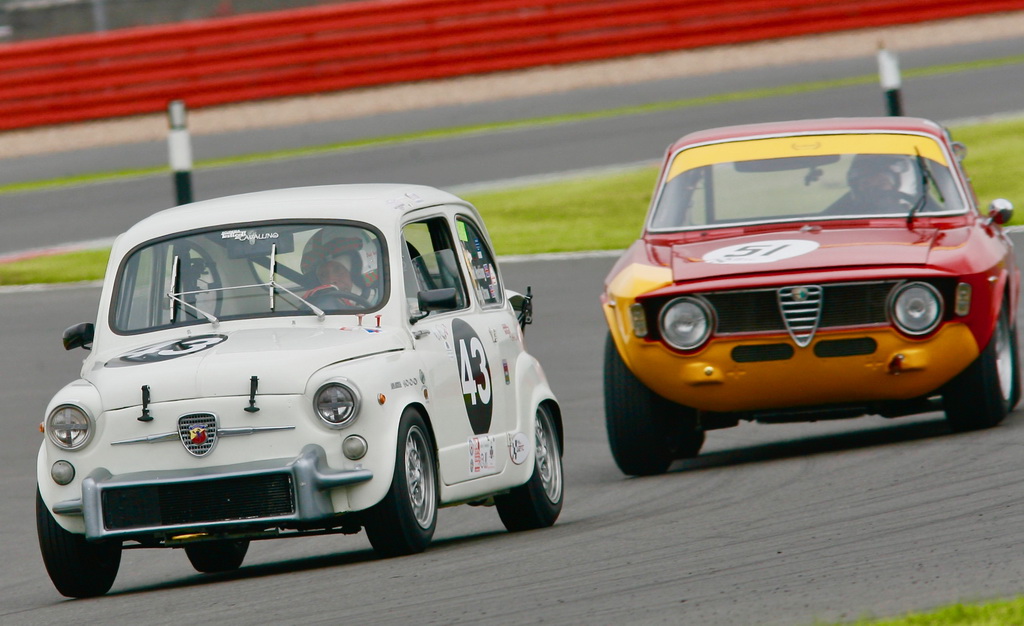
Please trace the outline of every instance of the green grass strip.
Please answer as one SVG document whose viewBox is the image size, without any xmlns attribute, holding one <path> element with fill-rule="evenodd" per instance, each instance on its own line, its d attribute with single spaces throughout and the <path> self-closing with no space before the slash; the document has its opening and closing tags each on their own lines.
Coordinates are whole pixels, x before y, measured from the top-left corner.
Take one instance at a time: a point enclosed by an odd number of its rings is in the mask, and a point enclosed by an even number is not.
<svg viewBox="0 0 1024 626">
<path fill-rule="evenodd" d="M 447 138 L 453 138 L 506 131 L 653 113 L 757 99 L 782 97 L 846 87 L 877 83 L 877 76 L 867 75 L 833 80 L 811 82 L 779 87 L 753 89 L 744 91 L 614 108 L 590 112 L 565 114 L 518 120 L 423 131 L 360 139 L 317 146 L 271 151 L 217 159 L 199 160 L 194 165 L 195 170 L 286 159 Z M 31 191 L 170 173 L 169 166 L 94 173 L 54 179 L 11 183 L 0 185 L 0 194 Z M 934 76 L 1024 63 L 1024 54 L 1003 58 L 928 67 L 903 72 L 903 76 L 909 78 Z"/>
<path fill-rule="evenodd" d="M 866 619 L 849 623 L 849 626 L 1003 626 L 1024 624 L 1024 599 L 1018 599 L 999 601 L 975 605 L 956 604 L 926 613 L 907 614 L 901 617 L 885 619 Z"/>
<path fill-rule="evenodd" d="M 109 248 L 99 250 L 87 250 L 51 255 L 46 255 L 0 264 L 0 285 L 16 285 L 50 283 L 65 283 L 98 280 L 103 278 L 110 252 Z"/>
</svg>

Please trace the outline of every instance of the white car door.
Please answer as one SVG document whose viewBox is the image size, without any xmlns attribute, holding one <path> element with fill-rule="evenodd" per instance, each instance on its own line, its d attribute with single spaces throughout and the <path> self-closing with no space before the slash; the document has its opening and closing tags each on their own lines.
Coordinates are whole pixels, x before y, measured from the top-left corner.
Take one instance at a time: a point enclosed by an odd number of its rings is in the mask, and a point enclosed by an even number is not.
<svg viewBox="0 0 1024 626">
<path fill-rule="evenodd" d="M 430 398 L 428 408 L 437 444 L 441 478 L 447 485 L 500 473 L 507 462 L 507 432 L 511 426 L 509 406 L 511 377 L 506 377 L 505 369 L 512 366 L 502 354 L 502 321 L 510 317 L 503 306 L 482 306 L 474 289 L 467 289 L 466 266 L 459 259 L 464 256 L 461 232 L 458 244 L 453 236 L 451 222 L 440 217 L 407 224 L 403 229 L 406 294 L 411 318 L 421 317 L 411 325 L 416 349 L 424 364 Z M 417 297 L 420 291 L 438 293 L 443 289 L 455 289 L 455 307 L 421 312 Z"/>
</svg>

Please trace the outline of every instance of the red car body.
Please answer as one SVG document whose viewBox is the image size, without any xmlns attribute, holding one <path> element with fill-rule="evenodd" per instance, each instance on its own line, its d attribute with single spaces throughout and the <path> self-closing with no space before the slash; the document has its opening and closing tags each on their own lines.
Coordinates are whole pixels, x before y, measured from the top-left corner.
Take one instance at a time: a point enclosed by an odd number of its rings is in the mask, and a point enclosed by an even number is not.
<svg viewBox="0 0 1024 626">
<path fill-rule="evenodd" d="M 1015 322 L 1021 281 L 1011 242 L 1001 227 L 1012 216 L 1012 204 L 998 199 L 983 215 L 961 161 L 964 151 L 939 124 L 915 117 L 823 119 L 727 127 L 688 134 L 668 148 L 642 236 L 624 253 L 608 275 L 601 300 L 609 327 L 605 367 L 605 419 L 614 458 L 627 474 L 662 473 L 674 459 L 698 454 L 707 430 L 732 426 L 743 420 L 766 422 L 807 421 L 874 414 L 890 417 L 944 409 L 954 430 L 994 426 L 1016 404 L 1019 394 Z"/>
</svg>

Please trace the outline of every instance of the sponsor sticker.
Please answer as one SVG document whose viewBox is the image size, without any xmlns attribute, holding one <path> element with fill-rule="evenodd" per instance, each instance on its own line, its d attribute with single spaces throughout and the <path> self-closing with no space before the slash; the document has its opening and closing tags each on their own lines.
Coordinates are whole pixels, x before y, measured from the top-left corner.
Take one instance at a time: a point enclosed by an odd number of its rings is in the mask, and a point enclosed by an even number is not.
<svg viewBox="0 0 1024 626">
<path fill-rule="evenodd" d="M 477 476 L 489 474 L 496 472 L 495 440 L 493 436 L 486 435 L 484 436 L 476 436 L 468 438 L 469 446 L 469 471 L 471 475 Z"/>
<path fill-rule="evenodd" d="M 512 462 L 517 465 L 521 465 L 528 458 L 530 451 L 530 438 L 525 434 L 520 432 L 511 437 L 509 443 L 509 451 Z"/>
</svg>

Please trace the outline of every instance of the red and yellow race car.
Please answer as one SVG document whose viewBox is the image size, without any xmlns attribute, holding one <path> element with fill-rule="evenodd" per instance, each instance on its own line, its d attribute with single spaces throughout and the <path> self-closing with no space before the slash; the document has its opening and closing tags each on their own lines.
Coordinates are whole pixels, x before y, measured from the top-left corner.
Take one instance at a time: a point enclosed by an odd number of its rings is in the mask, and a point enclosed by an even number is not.
<svg viewBox="0 0 1024 626">
<path fill-rule="evenodd" d="M 951 428 L 960 431 L 994 426 L 1017 404 L 1019 393 L 1016 318 L 1020 279 L 1011 240 L 1001 227 L 1012 217 L 1013 205 L 999 198 L 983 214 L 961 162 L 967 150 L 933 121 L 906 117 L 807 120 L 728 127 L 692 133 L 675 142 L 667 152 L 641 238 L 628 248 L 609 273 L 601 300 L 609 328 L 604 365 L 606 426 L 613 455 L 622 472 L 638 476 L 664 472 L 675 459 L 697 456 L 708 430 L 732 427 L 741 421 L 798 422 L 873 415 L 889 417 L 944 410 Z"/>
</svg>

